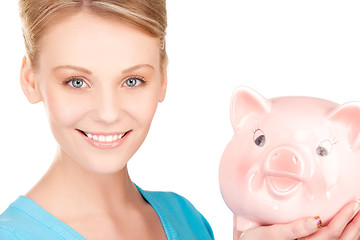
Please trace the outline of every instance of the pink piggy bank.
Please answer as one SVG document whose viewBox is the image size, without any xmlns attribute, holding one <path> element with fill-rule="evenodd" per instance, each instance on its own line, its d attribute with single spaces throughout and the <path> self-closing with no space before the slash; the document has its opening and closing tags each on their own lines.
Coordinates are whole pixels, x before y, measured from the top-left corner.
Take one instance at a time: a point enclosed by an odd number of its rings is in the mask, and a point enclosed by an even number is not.
<svg viewBox="0 0 360 240">
<path fill-rule="evenodd" d="M 290 222 L 303 217 L 320 216 L 325 225 L 347 203 L 353 200 L 360 199 L 360 102 L 352 102 L 341 105 L 322 99 L 307 97 L 283 97 L 271 99 L 267 99 L 253 90 L 245 87 L 240 87 L 235 90 L 231 102 L 231 121 L 235 134 L 223 153 L 219 169 L 220 188 L 223 198 L 236 217 L 236 230 L 243 231 L 261 225 Z"/>
</svg>

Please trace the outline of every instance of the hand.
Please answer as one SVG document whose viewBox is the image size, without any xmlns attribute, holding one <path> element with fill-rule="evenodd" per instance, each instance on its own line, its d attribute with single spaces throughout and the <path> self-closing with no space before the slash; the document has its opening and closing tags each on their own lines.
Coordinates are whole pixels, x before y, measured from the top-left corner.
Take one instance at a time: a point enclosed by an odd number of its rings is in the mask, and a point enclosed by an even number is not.
<svg viewBox="0 0 360 240">
<path fill-rule="evenodd" d="M 285 224 L 276 224 L 268 226 L 263 226 L 250 229 L 242 233 L 238 231 L 234 228 L 234 232 L 233 239 L 236 240 L 264 240 L 262 239 L 271 240 L 292 240 L 311 235 L 312 234 L 317 231 L 321 228 L 321 219 L 318 217 L 314 218 L 307 218 L 301 219 L 291 223 Z M 233 226 L 236 226 L 235 221 Z"/>
<path fill-rule="evenodd" d="M 322 239 L 330 240 L 334 239 L 349 240 L 358 240 L 360 236 L 360 214 L 358 214 L 360 204 L 357 202 L 351 202 L 344 207 L 332 220 L 327 226 L 321 228 L 320 219 L 318 218 L 304 218 L 288 224 L 276 224 L 269 226 L 264 226 L 251 229 L 241 233 L 234 228 L 234 240 L 251 240 L 262 239 L 273 240 L 292 240 L 296 239 L 307 240 L 324 240 Z M 233 226 L 236 226 L 235 221 Z"/>
<path fill-rule="evenodd" d="M 304 240 L 320 240 L 324 239 L 331 240 L 356 240 L 360 239 L 360 212 L 359 214 L 360 206 L 360 202 L 351 202 L 344 207 L 331 221 L 328 225 L 322 228 L 314 234 L 310 236 L 301 238 L 299 239 Z"/>
</svg>

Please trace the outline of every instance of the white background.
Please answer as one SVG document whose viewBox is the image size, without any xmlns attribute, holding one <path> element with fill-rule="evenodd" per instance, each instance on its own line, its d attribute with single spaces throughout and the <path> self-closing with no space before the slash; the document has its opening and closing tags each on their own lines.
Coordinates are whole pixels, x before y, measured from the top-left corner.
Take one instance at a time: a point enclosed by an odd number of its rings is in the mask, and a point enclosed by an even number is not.
<svg viewBox="0 0 360 240">
<path fill-rule="evenodd" d="M 229 119 L 229 102 L 233 89 L 239 85 L 248 85 L 270 98 L 287 95 L 303 95 L 324 98 L 340 103 L 360 99 L 360 1 L 307 0 L 293 1 L 180 0 L 168 0 L 168 31 L 167 44 L 170 61 L 168 76 L 168 90 L 165 102 L 160 105 L 147 140 L 130 162 L 129 167 L 132 180 L 144 189 L 174 191 L 186 197 L 199 209 L 212 225 L 216 239 L 232 239 L 232 215 L 222 200 L 218 185 L 218 166 L 223 150 L 233 134 Z M 0 8 L 0 112 L 0 213 L 21 194 L 25 194 L 39 179 L 51 163 L 56 145 L 48 128 L 46 116 L 42 104 L 30 105 L 23 95 L 19 83 L 19 70 L 24 49 L 17 9 L 17 0 L 2 1 Z"/>
</svg>

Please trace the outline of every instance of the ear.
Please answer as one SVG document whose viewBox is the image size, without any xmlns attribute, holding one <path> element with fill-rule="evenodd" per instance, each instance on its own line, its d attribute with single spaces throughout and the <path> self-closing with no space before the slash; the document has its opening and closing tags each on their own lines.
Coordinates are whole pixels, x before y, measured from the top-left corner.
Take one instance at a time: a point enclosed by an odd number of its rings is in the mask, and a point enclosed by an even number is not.
<svg viewBox="0 0 360 240">
<path fill-rule="evenodd" d="M 255 91 L 247 87 L 241 86 L 234 91 L 231 101 L 231 105 L 230 114 L 231 121 L 234 131 L 242 127 L 248 118 L 253 115 L 261 115 L 270 112 L 271 106 L 271 102 L 267 99 Z"/>
<path fill-rule="evenodd" d="M 33 104 L 37 103 L 41 101 L 41 95 L 35 80 L 35 75 L 28 59 L 25 55 L 22 62 L 22 64 L 20 74 L 20 81 L 21 87 L 23 91 L 29 102 Z"/>
<path fill-rule="evenodd" d="M 349 134 L 349 143 L 352 149 L 356 150 L 360 150 L 360 102 L 352 102 L 341 105 L 337 108 L 330 114 L 329 119 L 332 122 L 334 122 L 342 124 L 345 128 L 349 130 L 348 132 Z"/>
<path fill-rule="evenodd" d="M 157 101 L 162 102 L 165 98 L 167 87 L 167 71 L 163 71 L 162 76 L 160 89 L 159 100 Z"/>
</svg>

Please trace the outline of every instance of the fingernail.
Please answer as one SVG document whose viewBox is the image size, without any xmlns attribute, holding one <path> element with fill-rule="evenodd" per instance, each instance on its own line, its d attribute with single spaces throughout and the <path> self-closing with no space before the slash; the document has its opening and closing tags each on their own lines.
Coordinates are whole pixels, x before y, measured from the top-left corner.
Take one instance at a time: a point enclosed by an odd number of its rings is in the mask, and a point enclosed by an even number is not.
<svg viewBox="0 0 360 240">
<path fill-rule="evenodd" d="M 316 216 L 316 217 L 308 219 L 306 223 L 307 228 L 311 230 L 313 230 L 318 229 L 322 227 L 322 221 L 320 217 L 318 216 Z"/>
</svg>

